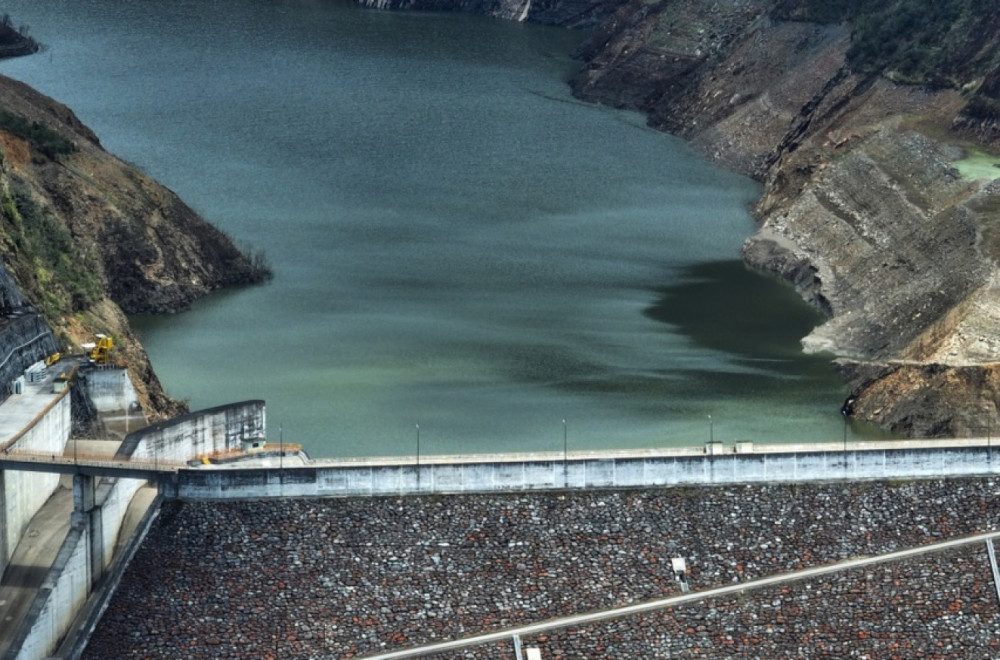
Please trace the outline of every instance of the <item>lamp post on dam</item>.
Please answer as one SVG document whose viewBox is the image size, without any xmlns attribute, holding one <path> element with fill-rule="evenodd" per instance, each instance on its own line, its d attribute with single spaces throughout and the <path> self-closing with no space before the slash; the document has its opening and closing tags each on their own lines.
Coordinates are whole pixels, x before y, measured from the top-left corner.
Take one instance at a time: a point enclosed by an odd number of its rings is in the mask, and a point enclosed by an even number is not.
<svg viewBox="0 0 1000 660">
<path fill-rule="evenodd" d="M 562 419 L 563 435 L 563 467 L 564 487 L 568 487 L 568 438 L 567 423 L 566 419 Z"/>
</svg>

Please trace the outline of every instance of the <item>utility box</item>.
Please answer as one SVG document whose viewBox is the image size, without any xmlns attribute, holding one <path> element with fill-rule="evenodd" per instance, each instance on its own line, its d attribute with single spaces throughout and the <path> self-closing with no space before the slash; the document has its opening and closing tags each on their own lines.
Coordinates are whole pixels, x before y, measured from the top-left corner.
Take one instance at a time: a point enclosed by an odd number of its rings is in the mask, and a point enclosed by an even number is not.
<svg viewBox="0 0 1000 660">
<path fill-rule="evenodd" d="M 753 441 L 747 440 L 737 440 L 735 448 L 735 453 L 741 454 L 748 453 L 753 453 Z"/>
<path fill-rule="evenodd" d="M 532 647 L 525 649 L 526 653 L 526 660 L 542 660 L 541 652 L 539 648 Z"/>
<path fill-rule="evenodd" d="M 708 441 L 706 445 L 705 453 L 709 455 L 718 455 L 724 453 L 724 447 L 722 441 Z"/>
<path fill-rule="evenodd" d="M 671 559 L 671 565 L 675 579 L 680 585 L 681 591 L 686 594 L 689 590 L 688 579 L 685 559 L 681 557 L 676 557 Z"/>
<path fill-rule="evenodd" d="M 266 439 L 261 437 L 257 437 L 253 438 L 248 438 L 242 441 L 242 449 L 244 453 L 251 453 L 263 451 L 266 446 Z"/>
</svg>

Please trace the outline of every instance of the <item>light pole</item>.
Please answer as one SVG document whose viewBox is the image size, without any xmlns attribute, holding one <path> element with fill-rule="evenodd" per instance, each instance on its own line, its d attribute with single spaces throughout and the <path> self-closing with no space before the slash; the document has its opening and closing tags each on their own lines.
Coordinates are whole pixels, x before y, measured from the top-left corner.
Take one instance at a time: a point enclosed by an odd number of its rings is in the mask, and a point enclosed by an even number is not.
<svg viewBox="0 0 1000 660">
<path fill-rule="evenodd" d="M 567 423 L 566 419 L 562 419 L 563 433 L 563 443 L 564 455 L 563 459 L 564 487 L 568 487 L 568 440 Z"/>
<path fill-rule="evenodd" d="M 845 480 L 849 473 L 849 464 L 847 454 L 847 439 L 848 417 L 848 413 L 846 406 L 841 409 L 841 413 L 843 418 L 843 446 L 844 460 Z"/>
<path fill-rule="evenodd" d="M 847 440 L 848 420 L 848 416 L 846 412 L 842 410 L 843 424 L 843 447 L 846 456 L 847 448 Z"/>
<path fill-rule="evenodd" d="M 988 459 L 990 463 L 992 462 L 991 423 L 990 407 L 988 403 L 984 403 L 982 408 L 986 418 L 987 441 L 988 455 Z"/>
<path fill-rule="evenodd" d="M 710 436 L 710 443 L 714 443 L 714 424 L 713 419 L 711 414 L 709 414 L 708 417 Z"/>
<path fill-rule="evenodd" d="M 416 477 L 417 491 L 420 492 L 420 427 L 418 422 L 415 426 L 416 426 Z"/>
<path fill-rule="evenodd" d="M 283 487 L 283 428 L 281 424 L 279 424 L 279 485 Z"/>
</svg>

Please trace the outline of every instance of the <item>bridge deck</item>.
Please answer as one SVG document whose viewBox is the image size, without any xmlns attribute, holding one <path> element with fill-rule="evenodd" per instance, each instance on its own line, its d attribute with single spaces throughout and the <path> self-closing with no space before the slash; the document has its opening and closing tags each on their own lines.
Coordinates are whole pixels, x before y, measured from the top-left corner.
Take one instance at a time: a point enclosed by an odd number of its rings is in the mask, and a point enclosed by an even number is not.
<svg viewBox="0 0 1000 660">
<path fill-rule="evenodd" d="M 146 461 L 124 460 L 98 456 L 75 456 L 71 454 L 44 454 L 26 451 L 10 450 L 0 453 L 0 469 L 67 474 L 81 474 L 101 477 L 155 479 L 160 475 L 176 473 L 179 469 L 187 467 L 185 463 L 162 461 Z"/>
</svg>

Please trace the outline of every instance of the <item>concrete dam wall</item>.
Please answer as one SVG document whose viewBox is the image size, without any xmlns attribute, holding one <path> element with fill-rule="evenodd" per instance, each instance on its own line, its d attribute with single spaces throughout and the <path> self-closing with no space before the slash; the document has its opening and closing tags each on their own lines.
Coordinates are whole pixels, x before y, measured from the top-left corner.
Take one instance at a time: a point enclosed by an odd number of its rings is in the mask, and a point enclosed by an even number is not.
<svg viewBox="0 0 1000 660">
<path fill-rule="evenodd" d="M 220 406 L 183 415 L 157 424 L 151 425 L 130 434 L 126 437 L 118 453 L 119 457 L 146 461 L 163 460 L 181 462 L 187 461 L 196 456 L 240 449 L 245 441 L 264 439 L 266 426 L 265 402 L 260 399 Z"/>
<path fill-rule="evenodd" d="M 758 446 L 742 453 L 715 453 L 720 448 L 605 453 L 589 451 L 585 457 L 576 455 L 440 456 L 423 458 L 418 468 L 414 460 L 389 459 L 343 462 L 317 460 L 304 467 L 180 470 L 176 484 L 166 487 L 165 496 L 189 499 L 356 496 L 429 493 L 528 491 L 561 488 L 584 489 L 692 485 L 882 479 L 900 479 L 994 474 L 1000 471 L 1000 449 L 994 449 L 987 439 L 948 441 L 889 441 L 878 443 L 848 443 L 846 452 L 843 445 Z"/>
</svg>

